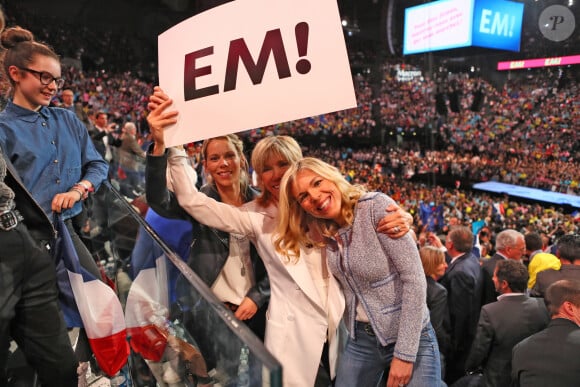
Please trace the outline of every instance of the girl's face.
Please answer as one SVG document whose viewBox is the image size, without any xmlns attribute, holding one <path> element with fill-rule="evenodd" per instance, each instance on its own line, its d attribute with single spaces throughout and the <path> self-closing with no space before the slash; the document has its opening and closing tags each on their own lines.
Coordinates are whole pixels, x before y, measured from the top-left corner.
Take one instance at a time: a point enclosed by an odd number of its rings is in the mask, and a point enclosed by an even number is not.
<svg viewBox="0 0 580 387">
<path fill-rule="evenodd" d="M 272 196 L 276 202 L 278 201 L 280 192 L 280 186 L 281 180 L 286 170 L 290 167 L 290 163 L 283 157 L 278 155 L 272 155 L 264 164 L 263 172 L 260 175 L 260 179 L 264 187 Z"/>
<path fill-rule="evenodd" d="M 328 219 L 333 220 L 340 225 L 344 224 L 341 208 L 342 197 L 335 183 L 322 177 L 311 170 L 304 169 L 298 172 L 295 178 L 291 194 L 305 211 L 309 214 L 317 218 Z"/>
<path fill-rule="evenodd" d="M 17 105 L 32 110 L 36 110 L 42 106 L 48 106 L 56 93 L 58 88 L 54 79 L 46 85 L 40 81 L 41 73 L 47 73 L 55 79 L 61 78 L 61 67 L 59 61 L 51 57 L 39 55 L 36 55 L 31 63 L 26 68 L 29 70 L 23 70 L 13 66 L 10 67 L 10 74 L 15 82 L 15 90 L 13 102 Z"/>
<path fill-rule="evenodd" d="M 240 185 L 241 160 L 234 146 L 228 140 L 222 139 L 211 140 L 206 149 L 205 165 L 205 169 L 211 176 L 217 186 L 223 188 L 228 188 L 236 184 Z"/>
</svg>

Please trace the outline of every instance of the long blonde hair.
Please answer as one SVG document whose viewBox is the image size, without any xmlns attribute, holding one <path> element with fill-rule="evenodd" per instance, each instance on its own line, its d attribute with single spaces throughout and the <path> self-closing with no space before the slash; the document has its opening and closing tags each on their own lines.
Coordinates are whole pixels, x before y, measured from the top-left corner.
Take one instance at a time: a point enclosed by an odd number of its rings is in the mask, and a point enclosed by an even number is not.
<svg viewBox="0 0 580 387">
<path fill-rule="evenodd" d="M 324 237 L 332 237 L 340 227 L 334 220 L 317 218 L 307 213 L 293 196 L 291 191 L 295 183 L 295 179 L 298 173 L 304 170 L 309 170 L 323 178 L 330 181 L 336 185 L 341 196 L 341 215 L 347 224 L 352 224 L 354 218 L 355 206 L 359 199 L 366 191 L 364 187 L 348 183 L 338 169 L 316 158 L 306 157 L 294 164 L 286 171 L 281 183 L 280 189 L 278 222 L 274 244 L 277 252 L 291 260 L 298 261 L 300 254 L 300 247 L 316 246 L 321 247 L 325 245 Z"/>
<path fill-rule="evenodd" d="M 256 145 L 252 153 L 251 160 L 252 166 L 258 177 L 257 185 L 261 193 L 257 200 L 259 204 L 266 206 L 272 198 L 271 194 L 263 185 L 261 176 L 265 169 L 265 165 L 271 157 L 278 156 L 293 164 L 302 158 L 302 152 L 296 140 L 288 136 L 280 135 L 266 137 L 259 141 Z"/>
</svg>

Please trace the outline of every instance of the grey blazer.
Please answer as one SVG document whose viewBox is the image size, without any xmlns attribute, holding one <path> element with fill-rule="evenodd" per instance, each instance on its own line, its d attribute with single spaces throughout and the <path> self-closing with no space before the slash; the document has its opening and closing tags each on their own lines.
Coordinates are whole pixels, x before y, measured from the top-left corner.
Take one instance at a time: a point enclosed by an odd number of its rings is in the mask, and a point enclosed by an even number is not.
<svg viewBox="0 0 580 387">
<path fill-rule="evenodd" d="M 426 280 L 415 242 L 408 234 L 399 239 L 392 239 L 375 231 L 379 221 L 384 215 L 385 208 L 394 201 L 389 197 L 381 193 L 373 192 L 362 196 L 356 206 L 353 224 L 340 229 L 334 239 L 329 240 L 326 251 L 330 270 L 341 284 L 344 291 L 347 309 L 345 319 L 350 335 L 354 338 L 356 314 L 356 307 L 360 302 L 366 313 L 379 342 L 384 346 L 395 343 L 394 354 L 401 360 L 415 362 L 421 330 L 429 323 L 429 312 L 426 305 Z"/>
</svg>

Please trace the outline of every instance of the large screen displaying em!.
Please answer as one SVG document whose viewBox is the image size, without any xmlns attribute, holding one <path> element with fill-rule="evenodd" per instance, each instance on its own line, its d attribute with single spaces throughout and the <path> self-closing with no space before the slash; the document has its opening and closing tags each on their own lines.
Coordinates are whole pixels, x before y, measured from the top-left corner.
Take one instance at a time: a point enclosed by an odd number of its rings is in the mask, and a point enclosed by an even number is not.
<svg viewBox="0 0 580 387">
<path fill-rule="evenodd" d="M 521 34 L 524 4 L 503 0 L 441 0 L 430 3 L 408 8 L 405 11 L 403 53 L 405 55 L 455 48 L 473 46 L 491 48 L 513 51 L 519 51 Z"/>
</svg>

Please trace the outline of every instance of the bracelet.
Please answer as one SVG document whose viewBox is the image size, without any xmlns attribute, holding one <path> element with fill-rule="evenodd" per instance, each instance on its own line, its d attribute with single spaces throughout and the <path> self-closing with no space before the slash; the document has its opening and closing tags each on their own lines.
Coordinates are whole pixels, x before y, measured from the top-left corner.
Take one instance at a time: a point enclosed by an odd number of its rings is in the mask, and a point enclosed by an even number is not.
<svg viewBox="0 0 580 387">
<path fill-rule="evenodd" d="M 80 193 L 81 195 L 81 200 L 85 200 L 88 196 L 88 192 L 83 186 L 79 184 L 75 184 L 71 189 L 72 190 L 74 190 Z"/>
<path fill-rule="evenodd" d="M 78 193 L 79 195 L 79 201 L 83 200 L 85 195 L 82 191 L 77 188 L 75 187 L 77 186 L 73 186 L 69 192 L 73 191 Z"/>
<path fill-rule="evenodd" d="M 90 186 L 86 183 L 82 181 L 80 181 L 76 183 L 75 186 L 80 186 L 85 190 L 83 191 L 89 192 L 93 192 L 94 190 L 94 188 Z"/>
<path fill-rule="evenodd" d="M 87 199 L 90 192 L 94 192 L 94 188 L 86 183 L 80 181 L 76 183 L 75 183 L 73 187 L 74 188 L 76 187 L 82 194 L 81 200 L 82 199 L 83 200 Z"/>
</svg>

